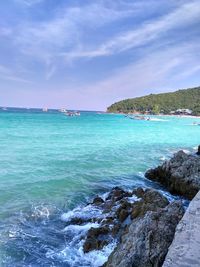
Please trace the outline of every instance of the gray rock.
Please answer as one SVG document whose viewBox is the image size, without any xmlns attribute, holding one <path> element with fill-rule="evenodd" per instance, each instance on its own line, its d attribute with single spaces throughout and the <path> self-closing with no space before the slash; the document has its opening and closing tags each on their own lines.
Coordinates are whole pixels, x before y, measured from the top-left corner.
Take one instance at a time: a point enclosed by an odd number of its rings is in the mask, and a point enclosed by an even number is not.
<svg viewBox="0 0 200 267">
<path fill-rule="evenodd" d="M 104 204 L 104 200 L 100 197 L 98 196 L 94 198 L 92 204 L 97 206 L 102 204 L 103 202 Z"/>
<path fill-rule="evenodd" d="M 163 267 L 200 267 L 200 190 L 190 203 L 190 204 L 183 217 L 177 226 L 175 236 L 164 262 Z"/>
<path fill-rule="evenodd" d="M 156 211 L 160 208 L 162 208 L 166 207 L 169 203 L 167 199 L 157 191 L 156 191 L 152 189 L 146 189 L 148 190 L 144 191 L 143 196 L 140 200 L 134 203 L 133 204 L 132 206 L 131 219 L 135 219 L 135 218 L 144 216 L 148 211 Z"/>
<path fill-rule="evenodd" d="M 107 263 L 103 265 L 106 267 L 156 267 L 161 267 L 167 253 L 169 247 L 173 239 L 175 231 L 176 226 L 184 214 L 184 210 L 180 201 L 176 201 L 169 204 L 164 208 L 158 208 L 157 211 L 150 211 L 146 212 L 144 217 L 139 217 L 133 220 L 128 229 L 121 238 L 120 242 L 116 248 L 113 252 L 109 257 Z"/>
<path fill-rule="evenodd" d="M 197 193 L 200 189 L 200 156 L 190 154 L 190 156 L 182 151 L 177 152 L 169 161 L 164 161 L 163 165 L 156 167 L 158 168 L 148 170 L 145 175 L 148 179 L 159 182 L 169 190 L 173 194 L 178 194 L 183 196 L 191 200 Z"/>
</svg>

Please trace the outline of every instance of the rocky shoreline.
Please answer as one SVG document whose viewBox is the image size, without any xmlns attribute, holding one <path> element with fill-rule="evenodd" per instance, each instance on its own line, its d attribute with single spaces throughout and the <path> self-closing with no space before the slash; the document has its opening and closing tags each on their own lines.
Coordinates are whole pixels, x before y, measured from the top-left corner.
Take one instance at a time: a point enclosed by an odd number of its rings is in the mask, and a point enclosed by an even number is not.
<svg viewBox="0 0 200 267">
<path fill-rule="evenodd" d="M 180 151 L 173 156 L 169 161 L 165 161 L 162 165 L 157 167 L 158 168 L 148 170 L 145 175 L 150 180 L 158 182 L 164 186 L 168 190 L 173 194 L 180 195 L 191 200 L 197 193 L 200 189 L 200 145 L 196 154 L 187 154 L 183 151 Z"/>
<path fill-rule="evenodd" d="M 131 191 L 126 191 L 118 187 L 114 187 L 104 198 L 99 196 L 95 197 L 92 202 L 87 205 L 98 211 L 98 216 L 94 215 L 89 218 L 84 218 L 84 216 L 74 217 L 66 223 L 69 225 L 78 225 L 83 226 L 88 223 L 92 223 L 93 225 L 82 238 L 83 240 L 83 253 L 87 254 L 93 251 L 101 250 L 111 243 L 116 243 L 115 248 L 102 267 L 153 267 L 159 267 L 163 265 L 166 256 L 175 234 L 177 225 L 183 216 L 185 211 L 181 200 L 176 200 L 170 201 L 157 190 L 152 189 L 136 188 Z M 145 175 L 149 179 L 158 182 L 173 194 L 179 195 L 191 200 L 200 189 L 200 147 L 195 155 L 189 155 L 181 151 L 175 154 L 172 158 L 156 168 L 148 170 Z"/>
</svg>

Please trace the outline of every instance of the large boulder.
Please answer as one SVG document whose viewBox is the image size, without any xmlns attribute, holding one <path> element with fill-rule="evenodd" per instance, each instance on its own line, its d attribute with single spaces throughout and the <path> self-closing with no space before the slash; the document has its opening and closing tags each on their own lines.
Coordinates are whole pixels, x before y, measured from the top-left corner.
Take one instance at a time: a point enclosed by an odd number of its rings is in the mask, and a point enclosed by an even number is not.
<svg viewBox="0 0 200 267">
<path fill-rule="evenodd" d="M 134 219 L 131 223 L 129 227 L 126 231 L 122 236 L 120 242 L 116 248 L 113 252 L 109 257 L 107 263 L 104 264 L 105 267 L 149 267 L 158 267 L 162 266 L 164 260 L 167 253 L 169 247 L 173 239 L 176 227 L 179 221 L 183 217 L 184 210 L 180 201 L 176 201 L 169 204 L 164 208 L 158 208 L 157 211 L 150 211 L 146 212 L 144 216 Z"/>
<path fill-rule="evenodd" d="M 145 175 L 148 179 L 159 182 L 169 190 L 173 194 L 178 194 L 183 196 L 191 200 L 197 193 L 200 189 L 200 158 L 198 155 L 188 154 L 187 155 L 184 151 L 180 151 L 174 155 L 169 161 L 165 161 L 162 165 L 157 167 L 158 168 L 148 170 Z"/>
<path fill-rule="evenodd" d="M 157 191 L 156 191 L 152 189 L 147 189 L 144 193 L 142 198 L 140 200 L 135 202 L 132 206 L 131 219 L 135 219 L 135 218 L 144 216 L 148 211 L 155 211 L 159 209 L 159 208 L 163 208 L 167 206 L 169 203 L 167 199 Z"/>
<path fill-rule="evenodd" d="M 84 243 L 83 248 L 84 253 L 85 253 L 89 252 L 93 250 L 97 250 L 101 249 L 106 245 L 108 244 L 108 241 L 104 239 L 99 238 L 100 235 L 101 237 L 107 235 L 109 232 L 110 231 L 108 226 L 103 226 L 105 227 L 93 228 L 92 226 L 88 232 L 87 237 Z"/>
</svg>

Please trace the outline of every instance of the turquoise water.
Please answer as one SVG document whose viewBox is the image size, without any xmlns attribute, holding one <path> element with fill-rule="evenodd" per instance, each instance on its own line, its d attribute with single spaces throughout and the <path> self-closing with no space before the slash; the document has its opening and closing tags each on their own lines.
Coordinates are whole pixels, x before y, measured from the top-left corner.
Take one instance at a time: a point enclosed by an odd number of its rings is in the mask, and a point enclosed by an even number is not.
<svg viewBox="0 0 200 267">
<path fill-rule="evenodd" d="M 22 111 L 0 111 L 0 235 L 0 239 L 2 266 L 72 266 L 67 260 L 67 254 L 57 261 L 47 259 L 47 251 L 62 248 L 67 244 L 59 232 L 63 226 L 59 217 L 64 213 L 88 201 L 93 195 L 106 193 L 111 187 L 118 185 L 130 188 L 137 185 L 148 185 L 148 181 L 143 176 L 145 170 L 159 163 L 180 149 L 192 151 L 200 142 L 200 126 L 191 125 L 195 121 L 200 122 L 197 118 L 154 117 L 155 121 L 142 121 L 130 120 L 122 115 L 100 114 L 93 112 L 82 112 L 80 117 L 68 117 L 60 113 L 51 111 L 46 113 L 21 110 Z M 37 231 L 41 239 L 37 236 L 37 242 L 29 237 L 32 233 Z M 34 256 L 35 244 L 39 244 L 40 249 Z M 51 240 L 51 245 L 47 244 L 47 239 Z M 25 229 L 21 228 L 24 223 Z"/>
</svg>

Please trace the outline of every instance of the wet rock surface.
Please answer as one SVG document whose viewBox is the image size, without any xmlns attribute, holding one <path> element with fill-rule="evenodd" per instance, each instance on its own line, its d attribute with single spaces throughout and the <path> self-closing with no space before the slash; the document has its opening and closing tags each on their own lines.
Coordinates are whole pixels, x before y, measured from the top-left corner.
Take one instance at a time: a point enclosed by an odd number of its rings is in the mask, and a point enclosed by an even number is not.
<svg viewBox="0 0 200 267">
<path fill-rule="evenodd" d="M 165 161 L 162 165 L 157 167 L 158 168 L 148 170 L 145 175 L 149 179 L 160 183 L 164 186 L 173 194 L 177 194 L 185 197 L 191 200 L 197 193 L 200 189 L 200 163 L 199 148 L 197 153 L 193 155 L 194 154 L 186 154 L 184 151 L 180 151 L 173 156 L 169 161 Z"/>
<path fill-rule="evenodd" d="M 109 193 L 102 196 L 97 196 L 86 206 L 77 210 L 74 215 L 68 214 L 66 230 L 69 231 L 77 227 L 81 233 L 80 241 L 85 257 L 89 257 L 93 254 L 87 254 L 93 251 L 98 251 L 99 254 L 109 250 L 107 254 L 108 260 L 102 267 L 161 267 L 164 262 L 170 246 L 173 241 L 176 230 L 177 225 L 181 224 L 184 211 L 183 205 L 181 201 L 172 201 L 172 198 L 166 198 L 160 191 L 152 189 L 135 188 L 131 191 L 127 191 L 119 187 L 114 187 Z M 182 151 L 177 152 L 172 159 L 163 163 L 164 164 L 146 172 L 145 176 L 154 181 L 159 182 L 168 189 L 171 193 L 183 196 L 189 199 L 193 198 L 200 188 L 200 163 L 199 148 L 197 154 L 189 155 Z"/>
<path fill-rule="evenodd" d="M 136 188 L 132 191 L 126 191 L 118 187 L 114 187 L 105 199 L 98 196 L 94 198 L 90 205 L 100 211 L 99 216 L 90 218 L 90 223 L 91 222 L 96 224 L 88 229 L 85 236 L 83 238 L 83 252 L 88 253 L 95 250 L 100 250 L 109 244 L 115 242 L 118 244 L 113 252 L 109 257 L 107 262 L 103 266 L 119 266 L 123 267 L 134 266 L 160 266 L 164 259 L 168 249 L 173 239 L 176 226 L 183 215 L 184 211 L 181 202 L 174 202 L 170 203 L 162 194 L 155 190 L 151 189 Z M 89 219 L 77 218 L 71 218 L 70 224 L 85 225 L 89 220 Z"/>
<path fill-rule="evenodd" d="M 162 266 L 164 260 L 167 253 L 169 247 L 173 239 L 175 231 L 176 226 L 183 215 L 184 211 L 181 202 L 176 201 L 169 204 L 164 208 L 157 208 L 157 211 L 149 211 L 142 217 L 137 218 L 133 220 L 125 233 L 121 237 L 120 242 L 113 252 L 109 257 L 107 262 L 103 267 L 129 267 L 133 266 L 142 267 L 157 267 Z"/>
</svg>

